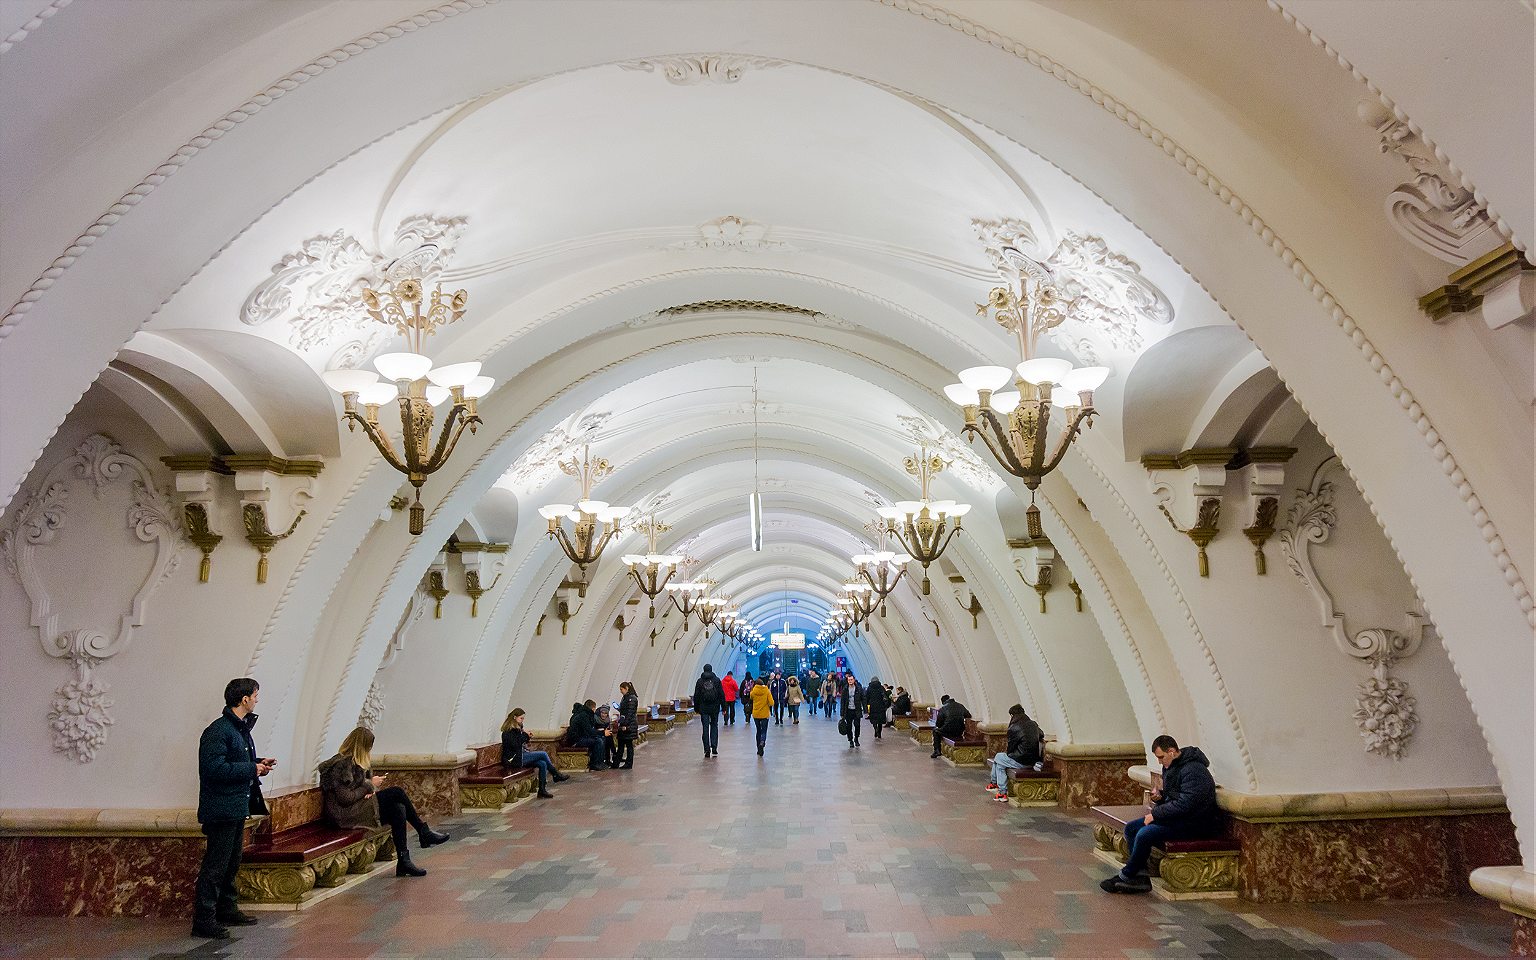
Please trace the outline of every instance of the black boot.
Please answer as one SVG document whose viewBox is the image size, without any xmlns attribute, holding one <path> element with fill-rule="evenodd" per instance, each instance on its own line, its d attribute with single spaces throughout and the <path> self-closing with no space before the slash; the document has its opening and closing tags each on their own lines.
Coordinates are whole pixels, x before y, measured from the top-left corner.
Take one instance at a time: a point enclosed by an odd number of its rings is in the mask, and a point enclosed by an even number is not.
<svg viewBox="0 0 1536 960">
<path fill-rule="evenodd" d="M 194 937 L 225 940 L 231 939 L 231 934 L 227 928 L 215 922 L 195 922 L 191 932 Z"/>
<path fill-rule="evenodd" d="M 415 865 L 411 860 L 408 853 L 400 850 L 397 861 L 396 876 L 420 877 L 427 875 L 427 871 Z"/>
<path fill-rule="evenodd" d="M 539 789 L 535 796 L 540 799 L 552 799 L 554 795 L 546 789 Z"/>
<path fill-rule="evenodd" d="M 419 830 L 419 839 L 421 847 L 426 848 L 446 842 L 450 839 L 450 835 L 446 833 L 435 832 L 429 827 L 425 825 Z"/>
<path fill-rule="evenodd" d="M 562 783 L 568 781 L 570 776 L 556 771 L 553 776 L 554 783 Z"/>
</svg>

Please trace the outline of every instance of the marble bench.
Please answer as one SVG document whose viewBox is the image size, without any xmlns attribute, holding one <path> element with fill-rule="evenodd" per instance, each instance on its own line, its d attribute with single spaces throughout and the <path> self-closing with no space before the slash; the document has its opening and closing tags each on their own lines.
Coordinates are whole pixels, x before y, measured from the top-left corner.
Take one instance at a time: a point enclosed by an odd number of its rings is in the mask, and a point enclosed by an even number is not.
<svg viewBox="0 0 1536 960">
<path fill-rule="evenodd" d="M 966 719 L 964 732 L 958 737 L 940 737 L 940 751 L 944 760 L 957 767 L 974 767 L 986 765 L 986 740 L 975 719 Z"/>
<path fill-rule="evenodd" d="M 1230 817 L 1223 815 L 1221 829 L 1217 835 L 1208 839 L 1168 841 L 1162 849 L 1154 848 L 1148 867 L 1154 890 L 1161 897 L 1171 900 L 1236 898 L 1237 894 L 1240 845 L 1233 835 Z M 1118 869 L 1124 866 L 1129 853 L 1124 834 L 1125 825 L 1132 820 L 1144 817 L 1152 809 L 1147 804 L 1135 805 L 1099 806 L 1091 808 L 1095 845 L 1095 856 Z"/>
<path fill-rule="evenodd" d="M 242 854 L 242 863 L 236 879 L 236 889 L 242 901 L 255 904 L 302 904 L 316 889 L 341 886 L 350 875 L 367 874 L 376 862 L 394 860 L 396 855 L 388 827 L 342 829 L 328 825 L 317 818 L 268 832 L 259 830 Z M 312 810 L 320 809 L 318 786 L 293 791 L 287 798 Z"/>
<path fill-rule="evenodd" d="M 1006 784 L 1000 784 L 1006 791 L 1011 804 L 1020 807 L 1055 807 L 1059 800 L 1061 781 L 1060 772 L 1048 766 L 1038 771 L 1032 768 L 1006 770 Z"/>
<path fill-rule="evenodd" d="M 531 768 L 507 769 L 500 762 L 500 741 L 494 743 L 471 746 L 476 755 L 475 765 L 459 778 L 460 805 L 464 809 L 487 810 L 499 810 L 532 794 L 537 786 L 537 771 Z"/>
</svg>

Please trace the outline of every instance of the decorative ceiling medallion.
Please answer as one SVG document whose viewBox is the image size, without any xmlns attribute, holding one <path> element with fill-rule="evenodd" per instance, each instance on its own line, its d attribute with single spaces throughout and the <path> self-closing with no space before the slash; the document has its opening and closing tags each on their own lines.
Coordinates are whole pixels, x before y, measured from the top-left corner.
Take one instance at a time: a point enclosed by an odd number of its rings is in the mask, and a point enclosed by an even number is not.
<svg viewBox="0 0 1536 960">
<path fill-rule="evenodd" d="M 1110 248 L 1101 236 L 1068 232 L 1048 255 L 1029 224 L 1013 217 L 999 220 L 972 219 L 972 225 L 989 261 L 1005 280 L 1023 272 L 1048 281 L 1065 304 L 1065 324 L 1051 336 L 1085 362 L 1096 364 L 1098 351 L 1093 348 L 1093 337 L 1099 337 L 1115 350 L 1139 352 L 1144 342 L 1137 326 L 1138 321 L 1161 326 L 1171 325 L 1175 315 L 1170 300 L 1144 275 L 1136 262 Z"/>
<path fill-rule="evenodd" d="M 924 446 L 941 454 L 948 463 L 946 471 L 952 473 L 973 489 L 980 491 L 996 492 L 1004 486 L 1003 481 L 980 460 L 970 447 L 951 431 L 920 416 L 898 415 L 897 419 L 907 436 L 920 446 Z"/>
<path fill-rule="evenodd" d="M 349 341 L 336 353 L 354 361 L 333 366 L 353 368 L 390 336 L 388 329 L 371 323 L 362 303 L 362 290 L 398 280 L 419 278 L 429 284 L 443 271 L 467 225 L 467 218 L 418 215 L 400 222 L 387 252 L 371 252 L 344 230 L 304 240 L 299 249 L 273 264 L 271 275 L 257 286 L 242 305 L 239 319 L 247 325 L 258 325 L 282 318 L 291 325 L 290 343 L 296 350 L 307 351 L 346 337 Z"/>
<path fill-rule="evenodd" d="M 591 434 L 600 429 L 613 415 L 609 412 L 595 412 L 581 416 L 574 424 L 563 424 L 554 428 L 535 441 L 495 484 L 521 495 L 528 495 L 548 485 L 560 470 L 559 463 L 562 459 L 573 457 L 580 447 L 591 439 Z"/>
<path fill-rule="evenodd" d="M 1386 198 L 1385 209 L 1390 224 L 1411 244 L 1446 262 L 1463 267 L 1502 239 L 1492 229 L 1485 205 L 1476 201 L 1472 191 L 1460 186 L 1460 179 L 1407 124 L 1397 119 L 1378 99 L 1360 101 L 1357 112 L 1361 120 L 1376 131 L 1381 152 L 1397 155 L 1412 170 L 1413 178 L 1398 185 Z"/>
<path fill-rule="evenodd" d="M 667 245 L 666 249 L 684 251 L 706 250 L 710 251 L 777 252 L 795 252 L 797 248 L 785 242 L 766 239 L 771 228 L 764 224 L 729 214 L 698 225 L 699 237 Z"/>
<path fill-rule="evenodd" d="M 771 69 L 786 66 L 783 61 L 764 57 L 730 54 L 703 54 L 699 55 L 675 55 L 641 59 L 618 64 L 624 70 L 650 73 L 659 72 L 673 85 L 690 86 L 708 83 L 719 84 L 737 83 L 747 69 Z"/>
</svg>

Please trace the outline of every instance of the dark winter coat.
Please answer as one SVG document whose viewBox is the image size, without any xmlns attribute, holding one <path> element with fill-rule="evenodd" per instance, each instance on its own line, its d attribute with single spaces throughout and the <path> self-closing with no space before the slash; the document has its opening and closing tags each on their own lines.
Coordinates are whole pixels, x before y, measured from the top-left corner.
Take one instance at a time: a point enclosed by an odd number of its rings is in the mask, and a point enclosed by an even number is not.
<svg viewBox="0 0 1536 960">
<path fill-rule="evenodd" d="M 897 696 L 893 703 L 893 716 L 909 716 L 912 711 L 912 703 L 910 695 L 906 693 L 902 693 Z"/>
<path fill-rule="evenodd" d="M 952 700 L 940 708 L 936 720 L 935 727 L 939 736 L 951 739 L 957 738 L 963 735 L 965 728 L 964 720 L 972 718 L 970 712 L 958 700 Z"/>
<path fill-rule="evenodd" d="M 872 680 L 864 692 L 864 698 L 871 721 L 879 722 L 883 719 L 885 710 L 888 706 L 887 693 L 883 685 Z"/>
<path fill-rule="evenodd" d="M 241 820 L 253 815 L 265 815 L 268 811 L 261 793 L 257 771 L 257 756 L 251 732 L 257 717 L 254 713 L 243 719 L 237 717 L 227 706 L 221 716 L 204 729 L 199 741 L 199 800 L 197 816 L 200 823 Z"/>
<path fill-rule="evenodd" d="M 776 703 L 784 703 L 786 698 L 787 688 L 787 681 L 781 677 L 771 679 L 769 683 L 769 689 L 773 696 Z"/>
<path fill-rule="evenodd" d="M 349 757 L 338 754 L 322 763 L 319 768 L 325 819 L 334 826 L 344 829 L 360 827 L 379 827 L 381 823 L 370 771 L 363 769 Z"/>
<path fill-rule="evenodd" d="M 501 765 L 508 770 L 513 770 L 521 768 L 523 750 L 530 737 L 526 731 L 520 728 L 512 728 L 502 732 L 501 739 Z"/>
<path fill-rule="evenodd" d="M 637 737 L 639 724 L 637 716 L 639 703 L 637 694 L 632 690 L 622 697 L 620 704 L 620 739 L 630 740 Z"/>
<path fill-rule="evenodd" d="M 1007 755 L 1012 759 L 1029 767 L 1042 760 L 1041 742 L 1042 734 L 1039 725 L 1027 716 L 1023 716 L 1010 724 L 1007 731 Z"/>
<path fill-rule="evenodd" d="M 1195 828 L 1206 825 L 1213 821 L 1217 812 L 1216 785 L 1210 772 L 1208 759 L 1198 747 L 1183 747 L 1172 763 L 1163 769 L 1161 800 L 1151 808 L 1154 822 Z"/>
<path fill-rule="evenodd" d="M 719 679 L 711 670 L 705 670 L 696 682 L 693 695 L 693 707 L 702 715 L 717 715 L 724 705 L 723 688 Z"/>
<path fill-rule="evenodd" d="M 576 744 L 595 738 L 601 738 L 600 728 L 595 711 L 580 703 L 574 704 L 568 728 L 567 737 L 569 743 Z"/>
<path fill-rule="evenodd" d="M 866 697 L 864 688 L 856 684 L 851 687 L 844 686 L 841 691 L 841 713 L 845 716 L 858 717 L 864 714 L 866 706 Z"/>
</svg>

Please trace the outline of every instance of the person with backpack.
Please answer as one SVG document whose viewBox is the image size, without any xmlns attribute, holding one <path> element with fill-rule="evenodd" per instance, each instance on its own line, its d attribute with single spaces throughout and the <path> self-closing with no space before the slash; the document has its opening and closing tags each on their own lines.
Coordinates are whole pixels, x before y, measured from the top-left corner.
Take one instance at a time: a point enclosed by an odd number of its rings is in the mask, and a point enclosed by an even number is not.
<svg viewBox="0 0 1536 960">
<path fill-rule="evenodd" d="M 751 671 L 747 671 L 739 687 L 738 697 L 743 713 L 743 719 L 747 721 L 743 726 L 747 729 L 752 729 L 754 725 L 752 721 L 752 709 L 751 690 L 757 684 Z"/>
<path fill-rule="evenodd" d="M 828 673 L 822 685 L 822 702 L 824 717 L 830 719 L 833 713 L 836 704 L 838 689 L 836 678 L 832 673 Z"/>
<path fill-rule="evenodd" d="M 719 713 L 725 701 L 722 684 L 713 672 L 711 664 L 705 664 L 702 672 L 695 685 L 693 696 L 693 705 L 699 716 L 702 729 L 704 756 L 706 760 L 718 755 Z"/>
<path fill-rule="evenodd" d="M 736 719 L 736 710 L 739 690 L 737 682 L 733 675 L 733 671 L 728 671 L 721 683 L 724 700 L 723 710 L 725 726 L 735 725 Z"/>
</svg>

